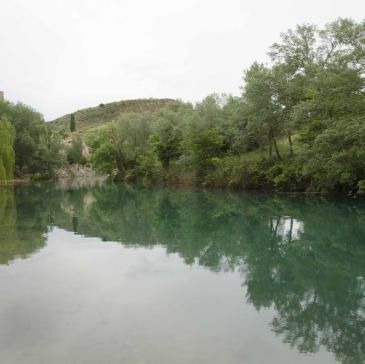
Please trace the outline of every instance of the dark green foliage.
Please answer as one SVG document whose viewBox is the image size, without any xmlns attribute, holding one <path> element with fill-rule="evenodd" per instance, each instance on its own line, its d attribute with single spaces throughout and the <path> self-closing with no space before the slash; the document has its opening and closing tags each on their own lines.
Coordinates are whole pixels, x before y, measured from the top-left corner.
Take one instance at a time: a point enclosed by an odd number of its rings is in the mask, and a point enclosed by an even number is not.
<svg viewBox="0 0 365 364">
<path fill-rule="evenodd" d="M 67 161 L 71 164 L 84 164 L 85 160 L 83 156 L 83 145 L 82 141 L 80 137 L 77 137 L 72 139 L 71 145 L 67 151 Z"/>
<path fill-rule="evenodd" d="M 325 130 L 315 138 L 312 147 L 304 150 L 301 156 L 302 174 L 307 177 L 311 181 L 310 186 L 313 189 L 326 191 L 344 189 L 356 190 L 359 182 L 365 178 L 365 116 L 355 118 L 339 120 L 333 123 Z"/>
<path fill-rule="evenodd" d="M 41 136 L 37 154 L 38 155 L 36 173 L 40 174 L 42 179 L 54 177 L 56 170 L 64 164 L 64 157 L 61 152 L 62 148 L 62 139 L 60 135 L 56 132 L 48 125 L 46 124 L 44 128 Z"/>
<path fill-rule="evenodd" d="M 19 171 L 33 172 L 36 168 L 34 159 L 38 157 L 38 147 L 43 130 L 44 124 L 41 115 L 30 108 L 20 103 L 15 105 L 5 102 L 0 102 L 0 115 L 7 118 L 13 125 L 16 131 L 16 137 L 14 147 L 16 159 L 16 166 Z"/>
<path fill-rule="evenodd" d="M 162 110 L 155 123 L 154 128 L 153 134 L 151 137 L 150 141 L 153 146 L 157 156 L 162 165 L 166 170 L 169 166 L 171 161 L 178 158 L 182 153 L 182 148 L 181 144 L 182 140 L 182 131 L 179 126 L 179 122 L 177 113 L 172 110 L 166 109 L 168 110 Z"/>
<path fill-rule="evenodd" d="M 244 79 L 246 84 L 243 95 L 248 117 L 247 129 L 260 146 L 269 145 L 269 156 L 272 157 L 273 146 L 278 159 L 282 159 L 277 146 L 277 139 L 282 136 L 284 131 L 281 112 L 282 108 L 277 93 L 278 91 L 275 84 L 274 76 L 271 70 L 261 64 L 254 63 L 249 70 L 246 71 Z"/>
<path fill-rule="evenodd" d="M 223 138 L 218 129 L 214 128 L 201 129 L 201 130 L 191 127 L 190 133 L 191 132 L 189 140 L 186 144 L 192 160 L 192 164 L 197 170 L 199 174 L 206 172 L 209 168 L 213 166 L 214 159 L 222 155 L 223 142 Z"/>
<path fill-rule="evenodd" d="M 14 170 L 15 160 L 15 155 L 13 147 L 15 139 L 15 129 L 8 120 L 4 118 L 0 118 L 0 142 L 1 140 L 0 147 L 0 183 L 8 181 L 12 179 Z"/>
<path fill-rule="evenodd" d="M 15 154 L 15 171 L 16 175 L 31 174 L 39 173 L 40 174 L 50 176 L 53 174 L 55 168 L 62 163 L 62 157 L 60 152 L 61 148 L 61 140 L 58 134 L 49 128 L 43 119 L 42 115 L 22 103 L 14 104 L 8 102 L 0 101 L 0 118 L 6 118 L 13 126 L 15 130 L 15 141 L 13 146 Z"/>
<path fill-rule="evenodd" d="M 94 168 L 96 171 L 106 174 L 112 174 L 113 171 L 117 169 L 116 165 L 115 156 L 115 149 L 111 143 L 107 142 L 102 142 L 95 150 L 92 155 L 92 159 L 91 161 Z"/>
<path fill-rule="evenodd" d="M 76 131 L 76 127 L 75 116 L 74 114 L 71 114 L 70 119 L 70 131 L 72 132 Z"/>
<path fill-rule="evenodd" d="M 119 179 L 124 179 L 133 180 L 139 177 L 144 177 L 152 174 L 148 171 L 148 163 L 151 162 L 151 169 L 158 161 L 157 157 L 153 153 L 153 148 L 150 143 L 151 129 L 151 113 L 134 113 L 123 115 L 104 130 L 91 138 L 88 142 L 93 150 L 93 154 L 91 158 L 91 163 L 96 170 L 106 173 L 113 173 Z"/>
</svg>

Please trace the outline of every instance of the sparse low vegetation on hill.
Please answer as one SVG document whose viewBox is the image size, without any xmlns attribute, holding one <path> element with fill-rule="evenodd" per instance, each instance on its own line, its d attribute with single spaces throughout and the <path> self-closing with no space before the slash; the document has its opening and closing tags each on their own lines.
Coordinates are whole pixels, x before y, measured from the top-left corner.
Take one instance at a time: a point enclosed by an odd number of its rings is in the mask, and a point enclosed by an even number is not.
<svg viewBox="0 0 365 364">
<path fill-rule="evenodd" d="M 149 99 L 127 100 L 109 103 L 102 103 L 97 106 L 80 110 L 70 114 L 65 115 L 52 121 L 51 124 L 55 129 L 66 133 L 70 131 L 70 119 L 73 114 L 75 123 L 77 123 L 77 129 L 83 131 L 90 128 L 94 128 L 110 122 L 116 119 L 124 113 L 136 112 L 137 113 L 157 110 L 165 106 L 169 103 L 175 101 L 171 99 L 154 99 Z"/>
</svg>

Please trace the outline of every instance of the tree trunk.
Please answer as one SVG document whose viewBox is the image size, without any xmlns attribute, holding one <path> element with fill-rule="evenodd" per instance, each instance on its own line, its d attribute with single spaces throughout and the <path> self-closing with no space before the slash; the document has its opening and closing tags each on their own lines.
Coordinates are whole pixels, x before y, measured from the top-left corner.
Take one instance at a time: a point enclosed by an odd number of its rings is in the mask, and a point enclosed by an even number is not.
<svg viewBox="0 0 365 364">
<path fill-rule="evenodd" d="M 123 174 L 125 173 L 125 169 L 123 157 L 120 153 L 116 152 L 115 159 L 117 167 L 120 173 Z"/>
<path fill-rule="evenodd" d="M 289 238 L 289 243 L 293 242 L 292 241 L 293 224 L 293 222 L 294 222 L 292 217 L 291 219 L 290 217 L 290 223 Z"/>
<path fill-rule="evenodd" d="M 277 145 L 276 140 L 277 139 L 273 138 L 273 142 L 275 150 L 276 155 L 279 160 L 282 160 L 281 156 L 279 152 L 278 146 Z"/>
<path fill-rule="evenodd" d="M 279 216 L 276 221 L 276 223 L 274 231 L 274 236 L 275 240 L 277 238 L 277 234 L 280 223 L 281 218 Z"/>
<path fill-rule="evenodd" d="M 288 134 L 288 139 L 290 151 L 290 157 L 293 157 L 294 156 L 293 147 L 291 135 L 291 131 L 289 129 Z"/>
</svg>

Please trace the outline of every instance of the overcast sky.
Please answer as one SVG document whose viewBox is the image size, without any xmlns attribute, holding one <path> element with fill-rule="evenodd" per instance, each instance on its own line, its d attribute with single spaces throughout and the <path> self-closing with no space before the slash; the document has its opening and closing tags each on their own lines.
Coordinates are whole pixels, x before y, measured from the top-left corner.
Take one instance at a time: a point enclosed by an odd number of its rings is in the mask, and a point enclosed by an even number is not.
<svg viewBox="0 0 365 364">
<path fill-rule="evenodd" d="M 322 25 L 339 17 L 350 17 L 359 21 L 365 17 L 365 0 L 359 0 L 147 0 L 0 0 L 0 90 L 4 91 L 7 99 L 14 102 L 21 101 L 32 106 L 44 114 L 47 120 L 81 108 L 124 99 L 158 97 L 180 98 L 189 101 L 196 101 L 213 92 L 239 94 L 243 71 L 255 60 L 267 62 L 266 51 L 270 44 L 279 39 L 280 33 L 300 23 L 313 23 Z"/>
</svg>

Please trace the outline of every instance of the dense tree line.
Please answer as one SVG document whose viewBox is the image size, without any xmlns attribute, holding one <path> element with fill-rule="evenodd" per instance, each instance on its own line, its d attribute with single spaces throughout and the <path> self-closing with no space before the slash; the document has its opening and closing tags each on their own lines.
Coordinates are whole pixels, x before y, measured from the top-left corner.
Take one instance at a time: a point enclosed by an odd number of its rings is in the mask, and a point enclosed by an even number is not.
<svg viewBox="0 0 365 364">
<path fill-rule="evenodd" d="M 0 128 L 2 144 L 0 151 L 0 180 L 9 179 L 14 165 L 16 176 L 27 174 L 51 177 L 62 162 L 90 164 L 98 171 L 110 174 L 117 180 L 131 181 L 137 180 L 192 184 L 220 187 L 310 191 L 344 191 L 352 193 L 365 193 L 365 21 L 358 23 L 348 19 L 339 19 L 321 28 L 311 25 L 302 25 L 281 35 L 280 42 L 273 44 L 268 51 L 269 59 L 267 64 L 255 63 L 245 71 L 241 96 L 212 95 L 195 105 L 178 101 L 168 103 L 164 108 L 146 112 L 125 113 L 91 133 L 78 132 L 75 138 L 76 123 L 73 113 L 70 119 L 71 136 L 68 151 L 62 152 L 62 137 L 58 130 L 47 125 L 40 114 L 25 105 L 0 102 Z M 84 156 L 85 142 L 90 147 L 91 155 Z M 11 144 L 15 153 L 15 162 L 11 148 Z"/>
<path fill-rule="evenodd" d="M 340 19 L 320 29 L 311 25 L 302 25 L 283 34 L 279 43 L 275 43 L 269 50 L 270 62 L 266 64 L 254 63 L 244 74 L 244 81 L 241 97 L 211 95 L 196 105 L 179 102 L 169 105 L 160 111 L 140 114 L 127 114 L 115 121 L 111 127 L 87 140 L 94 151 L 91 161 L 94 167 L 104 172 L 112 173 L 121 179 L 151 179 L 217 186 L 231 186 L 241 188 L 271 188 L 287 190 L 304 190 L 327 191 L 336 190 L 365 191 L 365 22 L 358 23 L 347 19 Z"/>
<path fill-rule="evenodd" d="M 46 124 L 41 114 L 29 107 L 21 103 L 15 104 L 5 101 L 0 101 L 0 181 L 11 179 L 14 171 L 17 178 L 26 175 L 39 176 L 45 178 L 52 177 L 56 168 L 62 164 L 61 142 L 62 138 L 58 133 L 54 132 L 50 126 Z M 2 162 L 5 168 L 5 176 L 2 172 Z"/>
</svg>

